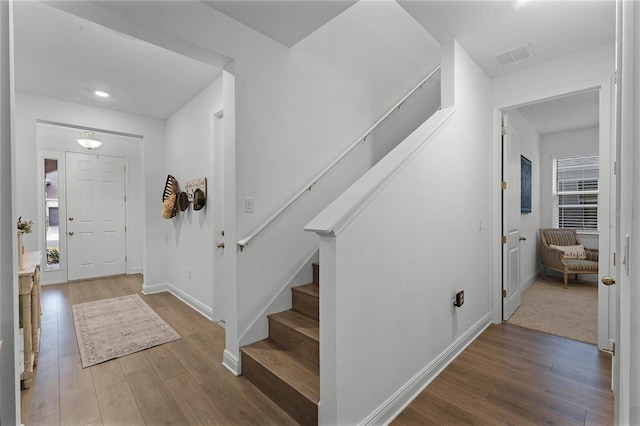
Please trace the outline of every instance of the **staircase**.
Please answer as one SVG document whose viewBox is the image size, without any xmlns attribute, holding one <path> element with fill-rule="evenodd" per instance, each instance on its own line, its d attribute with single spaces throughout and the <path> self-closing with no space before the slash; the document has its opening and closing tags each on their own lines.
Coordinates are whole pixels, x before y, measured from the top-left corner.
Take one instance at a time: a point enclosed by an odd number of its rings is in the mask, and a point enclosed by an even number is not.
<svg viewBox="0 0 640 426">
<path fill-rule="evenodd" d="M 303 425 L 318 425 L 318 405 L 320 397 L 319 374 L 319 263 L 313 263 L 313 282 L 308 284 L 292 288 L 292 309 L 268 316 L 269 322 L 269 337 L 265 339 L 241 348 L 243 375 L 298 422 Z"/>
</svg>

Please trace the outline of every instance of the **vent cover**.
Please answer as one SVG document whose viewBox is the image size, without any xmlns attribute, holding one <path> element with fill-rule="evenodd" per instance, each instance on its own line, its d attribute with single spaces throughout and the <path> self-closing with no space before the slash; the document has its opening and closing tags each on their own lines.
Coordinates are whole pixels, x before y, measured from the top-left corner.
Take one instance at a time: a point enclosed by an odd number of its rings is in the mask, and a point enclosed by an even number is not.
<svg viewBox="0 0 640 426">
<path fill-rule="evenodd" d="M 508 50 L 500 53 L 497 53 L 491 56 L 495 63 L 499 66 L 503 66 L 519 61 L 535 56 L 531 47 L 528 43 Z"/>
</svg>

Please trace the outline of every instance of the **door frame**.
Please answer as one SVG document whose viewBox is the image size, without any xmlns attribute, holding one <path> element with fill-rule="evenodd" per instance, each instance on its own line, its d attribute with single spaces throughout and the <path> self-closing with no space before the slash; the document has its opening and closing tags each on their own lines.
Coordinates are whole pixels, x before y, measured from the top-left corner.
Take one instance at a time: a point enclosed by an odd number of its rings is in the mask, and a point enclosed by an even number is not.
<svg viewBox="0 0 640 426">
<path fill-rule="evenodd" d="M 110 130 L 92 128 L 68 123 L 37 119 L 36 124 L 36 140 L 38 164 L 37 169 L 38 176 L 37 189 L 39 201 L 44 193 L 44 177 L 43 164 L 44 158 L 53 158 L 58 160 L 58 165 L 60 184 L 60 196 L 59 213 L 61 218 L 66 218 L 66 156 L 67 152 L 82 153 L 88 153 L 86 149 L 77 148 L 73 145 L 75 141 L 69 142 L 69 146 L 56 144 L 49 141 L 41 141 L 38 126 L 42 124 L 70 130 L 83 129 L 90 129 L 105 135 L 105 137 L 127 138 L 136 139 L 142 142 L 143 136 Z M 143 273 L 142 269 L 131 265 L 132 241 L 132 227 L 137 226 L 133 218 L 131 195 L 132 188 L 130 172 L 130 167 L 133 158 L 134 167 L 138 167 L 135 160 L 137 154 L 124 150 L 103 145 L 99 150 L 89 152 L 95 154 L 123 158 L 125 166 L 124 180 L 126 201 L 125 206 L 125 221 L 127 228 L 125 235 L 125 249 L 128 257 L 125 263 L 125 274 Z M 60 271 L 45 271 L 44 265 L 41 265 L 43 272 L 41 276 L 42 285 L 51 285 L 64 283 L 68 281 L 68 270 L 66 248 L 66 220 L 61 220 L 59 245 L 65 247 L 64 264 Z M 38 201 L 37 210 L 38 224 L 44 223 L 44 206 Z M 44 233 L 38 232 L 38 248 L 46 253 Z M 132 147 L 132 151 L 141 150 L 140 146 Z M 47 261 L 44 255 L 42 263 Z M 142 163 L 142 155 L 140 151 L 140 160 Z"/>
<path fill-rule="evenodd" d="M 492 255 L 492 318 L 494 324 L 502 323 L 502 288 L 503 266 L 502 258 L 503 254 L 502 233 L 502 191 L 501 187 L 502 175 L 502 115 L 509 110 L 534 103 L 582 92 L 596 90 L 602 93 L 607 91 L 606 82 L 598 81 L 596 82 L 589 82 L 555 90 L 537 95 L 523 95 L 506 104 L 492 106 L 492 132 L 491 161 L 492 165 L 491 182 L 492 206 L 492 229 L 491 234 L 492 247 L 491 251 Z M 615 206 L 599 206 L 610 211 L 614 211 Z M 609 317 L 620 314 L 615 312 L 611 314 L 611 303 L 608 311 Z M 612 155 L 612 140 L 606 146 L 610 147 L 608 155 Z M 614 111 L 614 106 L 611 101 L 608 106 L 610 111 Z M 603 149 L 603 143 L 601 139 L 599 149 Z M 603 106 L 601 101 L 601 120 Z M 604 133 L 600 132 L 600 138 L 602 139 Z M 611 253 L 613 247 L 609 247 Z"/>
</svg>

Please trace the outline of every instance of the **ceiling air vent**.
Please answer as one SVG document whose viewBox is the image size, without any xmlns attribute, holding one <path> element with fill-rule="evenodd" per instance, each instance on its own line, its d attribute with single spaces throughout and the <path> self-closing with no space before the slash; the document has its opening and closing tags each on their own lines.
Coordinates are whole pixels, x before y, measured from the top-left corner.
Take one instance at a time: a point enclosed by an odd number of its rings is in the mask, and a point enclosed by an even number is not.
<svg viewBox="0 0 640 426">
<path fill-rule="evenodd" d="M 491 56 L 492 58 L 498 66 L 504 66 L 524 59 L 529 58 L 534 56 L 533 50 L 529 44 L 525 44 Z"/>
</svg>

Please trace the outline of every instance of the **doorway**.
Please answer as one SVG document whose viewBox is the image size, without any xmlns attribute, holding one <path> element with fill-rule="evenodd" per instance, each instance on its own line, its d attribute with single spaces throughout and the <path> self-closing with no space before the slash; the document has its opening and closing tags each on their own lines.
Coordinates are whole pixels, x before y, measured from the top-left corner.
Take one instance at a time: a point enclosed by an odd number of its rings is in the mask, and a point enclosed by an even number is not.
<svg viewBox="0 0 640 426">
<path fill-rule="evenodd" d="M 612 198 L 611 185 L 612 181 L 611 158 L 612 149 L 610 83 L 606 82 L 599 86 L 572 93 L 563 93 L 551 98 L 503 109 L 499 114 L 506 113 L 513 119 L 515 130 L 520 136 L 522 157 L 532 161 L 533 211 L 521 213 L 521 272 L 516 285 L 510 282 L 510 276 L 506 274 L 508 263 L 504 262 L 503 289 L 515 287 L 523 293 L 523 303 L 530 303 L 532 294 L 540 296 L 540 289 L 545 286 L 554 291 L 553 280 L 558 280 L 553 275 L 546 281 L 540 280 L 540 251 L 539 228 L 568 227 L 579 228 L 579 237 L 586 247 L 600 250 L 599 277 L 579 276 L 577 283 L 570 279 L 569 288 L 559 295 L 565 297 L 568 304 L 561 307 L 563 313 L 571 310 L 569 304 L 584 302 L 578 297 L 579 292 L 592 294 L 587 303 L 595 311 L 588 335 L 590 339 L 563 336 L 596 344 L 600 350 L 608 351 L 612 349 L 613 342 L 612 311 L 612 297 L 609 293 L 609 287 L 600 284 L 600 278 L 608 273 L 611 266 L 610 231 L 613 219 L 609 215 L 597 213 L 608 211 Z M 599 186 L 595 207 L 587 205 L 585 199 L 594 195 L 579 197 L 573 194 L 568 198 L 584 200 L 571 204 L 553 192 L 553 175 L 558 159 L 570 157 L 594 157 L 599 158 L 596 164 L 599 168 Z M 557 323 L 554 331 L 537 328 L 536 315 L 544 315 L 543 309 L 521 306 L 512 320 L 523 326 L 521 316 L 527 316 L 532 328 L 556 334 L 564 333 Z M 567 325 L 565 328 L 588 326 L 580 323 L 580 318 L 574 318 L 576 325 Z M 511 186 L 520 190 L 519 176 Z M 545 123 L 544 118 L 549 116 L 559 118 Z M 503 213 L 503 220 L 508 223 L 511 219 Z M 575 298 L 570 297 L 573 283 Z M 578 313 L 585 313 L 576 307 Z M 505 309 L 502 314 L 510 314 Z"/>
</svg>

